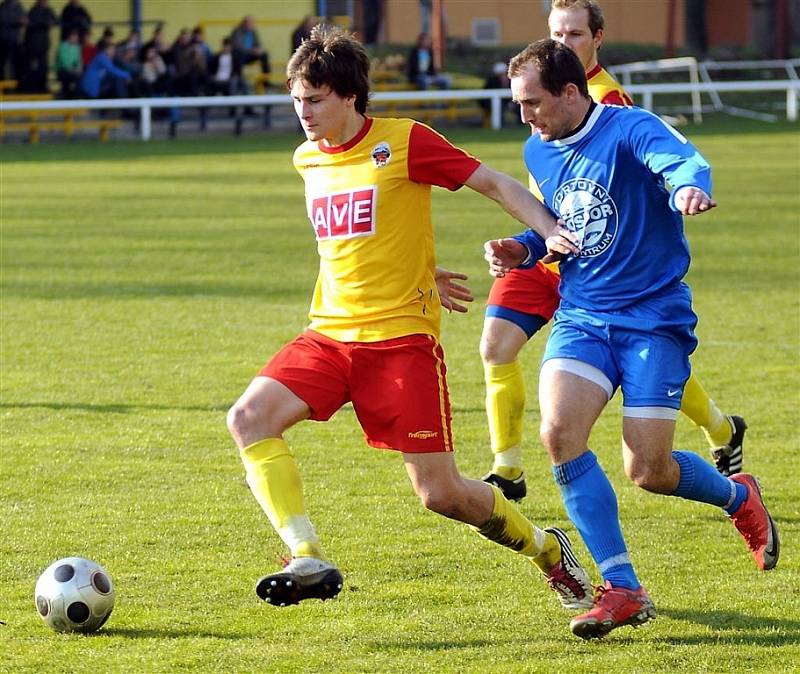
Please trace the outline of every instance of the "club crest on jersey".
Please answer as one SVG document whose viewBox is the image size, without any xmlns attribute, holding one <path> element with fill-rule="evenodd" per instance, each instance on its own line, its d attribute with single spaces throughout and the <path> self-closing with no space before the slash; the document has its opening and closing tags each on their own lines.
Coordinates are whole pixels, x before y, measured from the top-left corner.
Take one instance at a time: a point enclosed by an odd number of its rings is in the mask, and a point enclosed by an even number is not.
<svg viewBox="0 0 800 674">
<path fill-rule="evenodd" d="M 570 231 L 576 233 L 580 242 L 580 257 L 593 257 L 601 254 L 610 246 L 614 239 L 618 228 L 618 211 L 615 203 L 604 187 L 591 180 L 580 178 L 575 178 L 561 185 L 553 196 L 553 206 Z"/>
<path fill-rule="evenodd" d="M 309 216 L 315 231 L 317 239 L 349 238 L 374 234 L 375 230 L 376 192 L 376 186 L 369 186 L 327 195 L 310 198 L 309 206 Z"/>
<path fill-rule="evenodd" d="M 385 167 L 389 162 L 391 158 L 391 149 L 387 142 L 381 142 L 372 149 L 371 156 L 377 168 Z"/>
</svg>

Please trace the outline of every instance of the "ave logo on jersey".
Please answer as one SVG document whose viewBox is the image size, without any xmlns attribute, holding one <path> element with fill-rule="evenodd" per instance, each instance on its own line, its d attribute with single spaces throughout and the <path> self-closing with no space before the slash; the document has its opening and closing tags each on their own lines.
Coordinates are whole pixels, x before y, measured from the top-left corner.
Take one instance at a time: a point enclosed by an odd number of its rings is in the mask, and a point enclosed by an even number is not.
<svg viewBox="0 0 800 674">
<path fill-rule="evenodd" d="M 610 246 L 616 235 L 619 220 L 617 207 L 605 188 L 592 180 L 576 178 L 561 185 L 553 196 L 553 206 L 570 231 L 576 233 L 580 240 L 581 257 L 593 257 L 601 254 Z"/>
<path fill-rule="evenodd" d="M 316 233 L 317 239 L 340 238 L 348 238 L 373 234 L 375 230 L 376 186 L 369 186 L 324 196 L 315 197 L 310 200 L 310 208 L 309 217 Z"/>
</svg>

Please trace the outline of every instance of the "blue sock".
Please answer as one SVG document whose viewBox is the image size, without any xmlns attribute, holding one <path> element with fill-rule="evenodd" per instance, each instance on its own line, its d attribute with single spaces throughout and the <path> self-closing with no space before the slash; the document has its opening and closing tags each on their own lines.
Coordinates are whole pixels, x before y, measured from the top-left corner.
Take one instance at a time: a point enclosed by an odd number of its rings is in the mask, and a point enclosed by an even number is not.
<svg viewBox="0 0 800 674">
<path fill-rule="evenodd" d="M 678 486 L 672 495 L 691 500 L 716 505 L 724 509 L 728 515 L 733 514 L 745 500 L 747 495 L 746 487 L 729 479 L 718 472 L 714 466 L 695 453 L 682 451 L 673 451 L 672 456 L 678 464 L 680 469 L 680 478 Z"/>
<path fill-rule="evenodd" d="M 639 588 L 640 584 L 630 561 L 618 517 L 617 499 L 611 485 L 593 453 L 589 450 L 569 462 L 552 467 L 555 482 L 559 485 L 568 516 L 576 527 L 599 569 L 604 580 L 610 582 L 612 586 L 620 586 L 635 590 Z"/>
</svg>

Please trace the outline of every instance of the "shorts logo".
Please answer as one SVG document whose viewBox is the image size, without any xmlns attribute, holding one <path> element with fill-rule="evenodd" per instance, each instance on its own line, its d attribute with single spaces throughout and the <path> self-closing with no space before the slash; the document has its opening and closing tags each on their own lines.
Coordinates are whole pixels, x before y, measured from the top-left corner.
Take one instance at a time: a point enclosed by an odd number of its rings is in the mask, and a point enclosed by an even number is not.
<svg viewBox="0 0 800 674">
<path fill-rule="evenodd" d="M 376 167 L 379 168 L 385 167 L 389 162 L 391 158 L 391 149 L 387 142 L 381 142 L 373 148 L 371 155 Z"/>
<path fill-rule="evenodd" d="M 615 204 L 605 188 L 597 183 L 588 179 L 576 178 L 561 185 L 553 196 L 553 206 L 565 223 L 567 228 L 578 235 L 580 242 L 580 257 L 593 257 L 599 255 L 609 248 L 615 237 L 618 226 L 618 212 Z"/>
<path fill-rule="evenodd" d="M 317 239 L 349 238 L 374 234 L 375 230 L 376 186 L 371 186 L 329 195 L 311 198 L 309 203 L 310 209 L 309 217 L 316 234 Z"/>
<path fill-rule="evenodd" d="M 438 437 L 438 431 L 422 430 L 414 432 L 408 432 L 408 438 L 425 440 Z"/>
</svg>

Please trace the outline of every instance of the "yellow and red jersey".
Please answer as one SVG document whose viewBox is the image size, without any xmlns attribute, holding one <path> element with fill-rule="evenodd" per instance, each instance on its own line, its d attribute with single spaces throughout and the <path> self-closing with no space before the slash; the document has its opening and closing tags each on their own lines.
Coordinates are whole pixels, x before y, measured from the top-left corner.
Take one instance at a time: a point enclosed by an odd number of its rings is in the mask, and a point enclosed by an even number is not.
<svg viewBox="0 0 800 674">
<path fill-rule="evenodd" d="M 588 83 L 589 95 L 597 103 L 627 106 L 633 106 L 633 101 L 618 82 L 604 69 L 598 64 L 586 73 Z"/>
<path fill-rule="evenodd" d="M 435 264 L 434 238 L 431 214 L 431 185 L 458 190 L 481 163 L 430 128 L 410 119 L 367 119 L 359 133 L 344 145 L 332 147 L 308 140 L 296 149 L 293 162 L 304 181 L 308 214 L 317 239 L 320 267 L 309 313 L 311 329 L 336 340 L 346 342 L 374 342 L 418 333 L 438 336 L 441 308 L 434 278 Z"/>
</svg>

